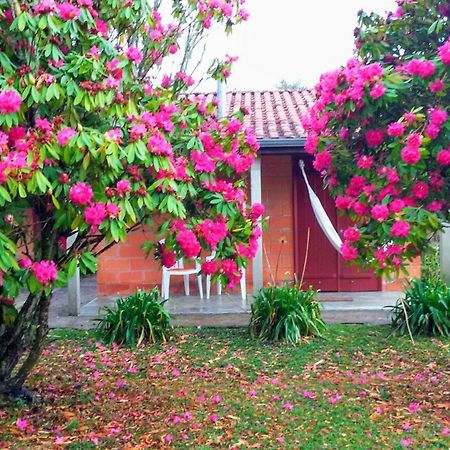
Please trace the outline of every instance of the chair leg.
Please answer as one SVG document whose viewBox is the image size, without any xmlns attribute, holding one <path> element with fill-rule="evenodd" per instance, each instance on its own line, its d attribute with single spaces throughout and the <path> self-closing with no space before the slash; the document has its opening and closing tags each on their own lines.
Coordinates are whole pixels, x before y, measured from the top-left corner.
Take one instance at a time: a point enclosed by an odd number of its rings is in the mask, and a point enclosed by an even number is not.
<svg viewBox="0 0 450 450">
<path fill-rule="evenodd" d="M 163 296 L 164 294 L 164 299 L 167 300 L 169 299 L 170 281 L 170 273 L 167 273 L 164 278 L 163 284 L 164 286 L 164 291 Z"/>
<path fill-rule="evenodd" d="M 184 275 L 184 285 L 185 295 L 188 296 L 190 295 L 189 282 L 189 275 Z"/>
<path fill-rule="evenodd" d="M 206 299 L 210 299 L 211 281 L 211 277 L 212 276 L 208 275 L 206 277 Z"/>
<path fill-rule="evenodd" d="M 198 277 L 197 275 L 198 286 L 200 298 L 203 299 L 203 292 L 202 277 L 200 274 Z"/>
<path fill-rule="evenodd" d="M 220 276 L 219 275 L 217 282 L 217 294 L 220 296 L 222 293 L 222 285 Z"/>
</svg>

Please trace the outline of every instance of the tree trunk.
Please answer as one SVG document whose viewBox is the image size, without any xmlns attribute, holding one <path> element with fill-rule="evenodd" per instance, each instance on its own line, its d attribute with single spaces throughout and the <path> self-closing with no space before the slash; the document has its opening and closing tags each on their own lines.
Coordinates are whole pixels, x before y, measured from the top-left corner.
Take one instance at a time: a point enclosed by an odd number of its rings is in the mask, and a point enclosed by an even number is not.
<svg viewBox="0 0 450 450">
<path fill-rule="evenodd" d="M 25 381 L 41 355 L 48 331 L 48 318 L 49 306 L 52 294 L 47 295 L 43 292 L 39 295 L 30 294 L 20 311 L 12 327 L 4 332 L 0 337 L 0 394 L 20 395 Z"/>
</svg>

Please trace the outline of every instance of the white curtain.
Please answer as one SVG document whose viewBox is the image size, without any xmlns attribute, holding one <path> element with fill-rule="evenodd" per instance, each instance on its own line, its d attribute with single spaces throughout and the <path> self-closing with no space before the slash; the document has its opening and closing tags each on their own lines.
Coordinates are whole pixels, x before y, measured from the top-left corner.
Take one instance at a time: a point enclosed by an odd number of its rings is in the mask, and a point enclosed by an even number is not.
<svg viewBox="0 0 450 450">
<path fill-rule="evenodd" d="M 325 235 L 336 250 L 340 253 L 341 251 L 342 240 L 341 239 L 328 216 L 319 199 L 311 187 L 305 172 L 304 165 L 304 161 L 300 159 L 299 163 L 301 171 L 303 175 L 304 180 L 307 187 L 310 200 L 312 208 L 314 212 L 316 219 Z"/>
</svg>

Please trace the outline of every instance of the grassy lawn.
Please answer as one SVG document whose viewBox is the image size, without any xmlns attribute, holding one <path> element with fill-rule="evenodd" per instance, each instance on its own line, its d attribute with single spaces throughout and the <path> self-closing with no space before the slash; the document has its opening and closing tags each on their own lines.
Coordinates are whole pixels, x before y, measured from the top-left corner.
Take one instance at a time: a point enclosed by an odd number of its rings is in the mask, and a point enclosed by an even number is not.
<svg viewBox="0 0 450 450">
<path fill-rule="evenodd" d="M 43 402 L 35 405 L 0 403 L 0 448 L 64 448 L 68 449 L 113 448 L 133 449 L 164 448 L 181 448 L 209 449 L 218 448 L 305 449 L 450 448 L 450 340 L 419 339 L 414 349 L 407 338 L 386 338 L 389 331 L 384 327 L 332 325 L 324 338 L 311 340 L 298 347 L 262 344 L 249 339 L 245 330 L 216 329 L 188 330 L 178 329 L 169 344 L 132 351 L 105 347 L 95 342 L 91 333 L 64 330 L 52 332 L 45 354 L 28 384 L 43 396 Z"/>
</svg>

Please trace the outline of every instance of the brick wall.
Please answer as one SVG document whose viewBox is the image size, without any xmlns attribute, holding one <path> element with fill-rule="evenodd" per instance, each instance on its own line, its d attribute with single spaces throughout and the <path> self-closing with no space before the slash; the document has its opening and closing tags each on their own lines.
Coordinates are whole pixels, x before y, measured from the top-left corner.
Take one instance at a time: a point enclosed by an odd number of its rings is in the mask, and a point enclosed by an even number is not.
<svg viewBox="0 0 450 450">
<path fill-rule="evenodd" d="M 388 280 L 385 278 L 383 278 L 382 283 L 382 289 L 386 291 L 400 291 L 404 290 L 410 280 L 414 278 L 420 278 L 421 274 L 421 258 L 417 256 L 407 268 L 410 275 L 406 276 L 402 274 L 397 278 L 393 280 Z"/>
<path fill-rule="evenodd" d="M 261 165 L 262 175 L 262 201 L 266 208 L 266 214 L 269 218 L 268 228 L 263 235 L 263 251 L 264 283 L 270 282 L 276 277 L 280 281 L 286 278 L 292 279 L 294 272 L 294 242 L 293 191 L 292 156 L 263 156 Z M 277 257 L 281 251 L 281 256 Z"/>
<path fill-rule="evenodd" d="M 262 200 L 266 207 L 266 215 L 270 216 L 269 223 L 269 229 L 263 234 L 264 250 L 263 254 L 264 274 L 264 283 L 270 282 L 271 278 L 268 261 L 271 267 L 273 276 L 275 276 L 278 254 L 282 245 L 282 254 L 279 260 L 278 269 L 278 279 L 282 280 L 288 271 L 291 279 L 294 269 L 294 262 L 292 180 L 292 165 L 290 156 L 262 156 Z M 148 289 L 161 284 L 161 270 L 158 263 L 153 260 L 151 256 L 146 259 L 140 245 L 147 240 L 154 239 L 153 235 L 148 229 L 142 228 L 131 233 L 124 242 L 117 245 L 101 255 L 99 259 L 97 279 L 99 295 L 121 295 L 133 292 L 138 288 Z M 171 282 L 171 293 L 182 293 L 182 277 L 174 277 Z M 252 269 L 250 264 L 247 271 L 247 284 L 250 293 L 252 280 Z M 191 277 L 191 291 L 194 295 L 198 292 L 193 277 Z"/>
</svg>

